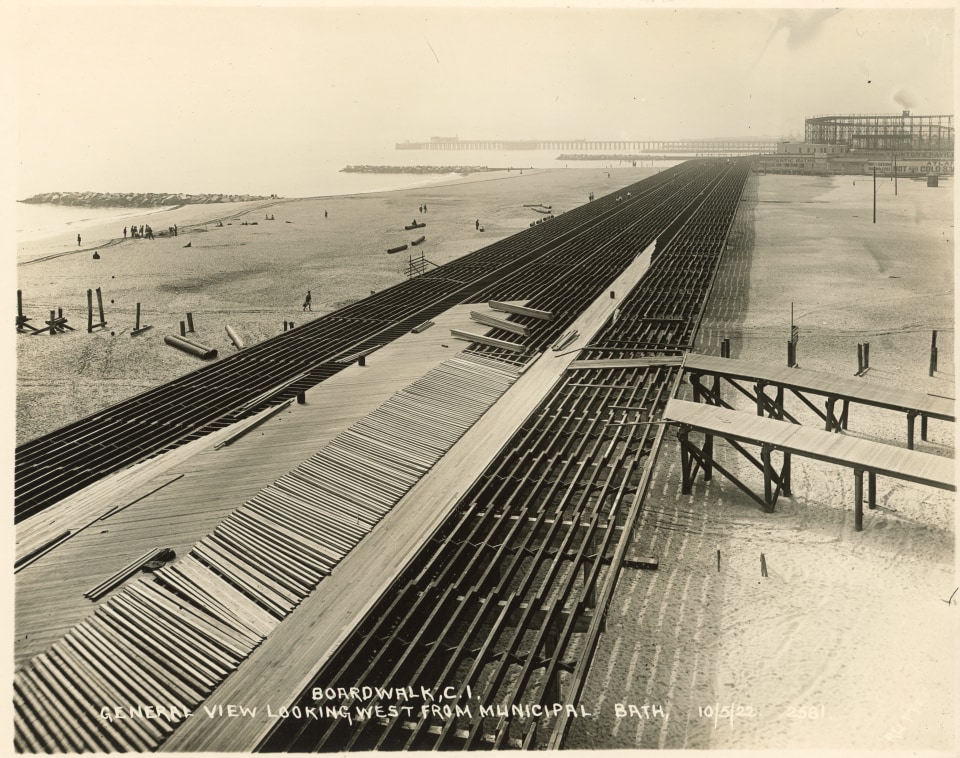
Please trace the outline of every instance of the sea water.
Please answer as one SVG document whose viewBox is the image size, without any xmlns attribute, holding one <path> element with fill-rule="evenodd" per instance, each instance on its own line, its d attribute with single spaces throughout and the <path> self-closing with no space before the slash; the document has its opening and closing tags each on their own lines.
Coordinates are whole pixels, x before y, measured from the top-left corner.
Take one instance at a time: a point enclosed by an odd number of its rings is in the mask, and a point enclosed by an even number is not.
<svg viewBox="0 0 960 758">
<path fill-rule="evenodd" d="M 481 167 L 518 171 L 522 169 L 596 168 L 631 165 L 625 162 L 594 160 L 560 161 L 554 151 L 395 150 L 391 145 L 331 154 L 307 156 L 295 166 L 273 166 L 274 174 L 262 178 L 262 188 L 257 190 L 222 187 L 216 191 L 226 194 L 278 195 L 285 198 L 297 198 L 360 194 L 422 187 L 454 181 L 460 176 L 455 169 L 462 167 Z M 119 230 L 130 220 L 145 224 L 144 217 L 165 210 L 161 208 L 93 208 L 17 202 L 14 216 L 17 243 L 35 242 L 69 233 L 83 235 L 84 230 L 115 222 Z M 341 171 L 348 165 L 393 166 L 413 167 L 420 166 L 450 167 L 450 172 L 430 174 L 396 173 L 353 173 Z M 117 192 L 164 191 L 168 189 L 118 187 L 111 190 Z M 204 190 L 176 187 L 175 192 L 206 194 Z M 51 187 L 44 191 L 75 191 L 75 187 Z M 665 169 L 671 162 L 652 164 Z"/>
</svg>

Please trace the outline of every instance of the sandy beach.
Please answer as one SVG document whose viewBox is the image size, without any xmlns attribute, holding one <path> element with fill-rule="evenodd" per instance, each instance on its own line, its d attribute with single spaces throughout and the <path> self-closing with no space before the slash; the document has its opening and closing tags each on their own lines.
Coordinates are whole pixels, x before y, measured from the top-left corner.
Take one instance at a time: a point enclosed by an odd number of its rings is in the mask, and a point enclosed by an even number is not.
<svg viewBox="0 0 960 758">
<path fill-rule="evenodd" d="M 523 205 L 544 203 L 556 214 L 586 202 L 589 193 L 605 194 L 658 171 L 654 168 L 560 169 L 481 173 L 422 188 L 346 196 L 190 206 L 154 214 L 155 232 L 177 223 L 177 237 L 117 241 L 123 227 L 106 226 L 88 230 L 78 252 L 74 232 L 23 245 L 18 254 L 17 285 L 23 292 L 24 313 L 40 326 L 52 309 L 61 308 L 76 331 L 55 335 L 17 335 L 17 444 L 24 442 L 201 366 L 200 361 L 163 344 L 162 337 L 179 333 L 179 322 L 192 312 L 195 331 L 192 338 L 227 355 L 235 350 L 224 328 L 229 324 L 248 346 L 281 332 L 285 321 L 299 324 L 402 281 L 411 255 L 440 265 L 523 229 L 543 216 Z M 101 288 L 107 328 L 86 334 L 86 290 Z M 141 323 L 154 328 L 133 338 L 137 302 L 141 303 Z M 312 313 L 301 310 L 306 290 L 312 291 Z M 428 223 L 422 230 L 404 231 L 414 218 Z M 389 256 L 385 250 L 408 243 L 403 252 Z M 425 243 L 412 248 L 409 243 L 423 235 Z"/>
<path fill-rule="evenodd" d="M 679 449 L 672 432 L 665 439 L 635 538 L 636 552 L 659 556 L 658 572 L 624 569 L 581 703 L 591 717 L 576 719 L 567 744 L 569 748 L 947 750 L 954 744 L 959 605 L 945 602 L 955 588 L 954 497 L 949 493 L 881 479 L 878 509 L 866 512 L 863 532 L 853 531 L 853 474 L 819 463 L 794 458 L 794 495 L 780 498 L 774 514 L 765 513 L 721 475 L 681 495 Z M 77 331 L 61 335 L 18 335 L 17 441 L 21 443 L 200 366 L 202 362 L 162 344 L 191 311 L 198 340 L 227 354 L 234 350 L 224 329 L 229 323 L 249 345 L 282 331 L 284 321 L 303 322 L 400 281 L 412 253 L 439 265 L 527 227 L 540 216 L 525 204 L 548 203 L 556 214 L 648 176 L 657 169 L 558 169 L 476 176 L 449 184 L 376 194 L 184 208 L 158 215 L 181 227 L 178 237 L 104 244 L 98 261 L 59 238 L 21 248 L 17 273 L 26 314 L 41 323 L 49 310 L 61 306 Z M 730 338 L 733 357 L 784 365 L 792 301 L 800 333 L 800 366 L 850 376 L 856 371 L 857 343 L 871 343 L 871 367 L 861 381 L 954 397 L 952 179 L 933 190 L 916 181 L 881 186 L 877 224 L 871 224 L 872 185 L 866 177 L 751 177 L 698 341 L 698 351 L 718 355 L 720 339 Z M 906 421 L 895 413 L 855 407 L 848 434 L 905 446 Z M 953 456 L 954 425 L 933 421 L 922 452 Z M 86 334 L 86 289 L 102 288 L 108 328 Z M 718 445 L 724 466 L 755 485 L 760 477 L 733 452 Z M 930 337 L 938 329 L 939 372 L 927 376 Z M 131 338 L 137 302 L 151 331 Z M 385 251 L 422 235 L 427 242 L 396 255 Z M 796 401 L 788 407 L 806 423 L 822 423 Z M 404 231 L 414 217 L 428 224 L 422 231 Z M 312 313 L 301 310 L 306 289 L 312 290 Z M 115 231 L 104 228 L 88 238 L 107 241 Z M 761 577 L 760 554 L 764 554 L 770 575 Z"/>
<path fill-rule="evenodd" d="M 946 603 L 957 584 L 954 547 L 955 499 L 950 493 L 891 480 L 878 480 L 878 509 L 866 512 L 863 532 L 853 531 L 853 472 L 810 460 L 793 458 L 793 497 L 781 497 L 773 514 L 766 513 L 723 476 L 697 482 L 691 495 L 681 495 L 679 448 L 671 433 L 660 457 L 635 538 L 637 553 L 660 556 L 657 573 L 626 568 L 608 615 L 608 633 L 598 650 L 584 700 L 596 719 L 576 721 L 569 747 L 735 749 L 949 750 L 955 743 L 958 602 Z M 867 178 L 764 176 L 751 179 L 698 343 L 698 351 L 718 355 L 720 339 L 731 338 L 731 356 L 785 365 L 791 300 L 801 332 L 798 354 L 800 367 L 852 376 L 857 370 L 857 342 L 871 342 L 871 367 L 861 380 L 954 397 L 952 190 L 909 181 L 879 188 L 877 225 L 871 224 L 872 182 Z M 855 407 L 847 434 L 906 446 L 906 421 L 900 413 Z M 928 442 L 918 442 L 917 450 L 953 456 L 954 425 L 931 422 Z M 762 477 L 734 451 L 718 442 L 720 459 L 736 476 L 762 490 Z M 616 718 L 617 704 L 624 706 L 662 706 L 666 716 Z M 938 329 L 939 372 L 927 377 L 932 329 Z M 823 424 L 795 398 L 787 409 L 814 427 Z M 725 394 L 740 409 L 756 413 L 749 399 Z M 761 577 L 760 553 L 765 555 L 769 576 Z"/>
</svg>

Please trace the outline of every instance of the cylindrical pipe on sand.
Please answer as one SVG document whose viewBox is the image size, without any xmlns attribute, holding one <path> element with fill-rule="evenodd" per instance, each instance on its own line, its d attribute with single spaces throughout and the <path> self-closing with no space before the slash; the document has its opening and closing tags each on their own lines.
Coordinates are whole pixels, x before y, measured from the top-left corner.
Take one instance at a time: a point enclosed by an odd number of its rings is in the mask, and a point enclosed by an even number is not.
<svg viewBox="0 0 960 758">
<path fill-rule="evenodd" d="M 217 350 L 185 340 L 179 337 L 173 336 L 165 336 L 163 341 L 167 344 L 195 356 L 205 360 L 212 359 L 217 357 Z"/>
<path fill-rule="evenodd" d="M 236 333 L 231 326 L 227 325 L 226 324 L 225 329 L 231 341 L 237 349 L 243 349 L 244 345 L 243 341 Z"/>
</svg>

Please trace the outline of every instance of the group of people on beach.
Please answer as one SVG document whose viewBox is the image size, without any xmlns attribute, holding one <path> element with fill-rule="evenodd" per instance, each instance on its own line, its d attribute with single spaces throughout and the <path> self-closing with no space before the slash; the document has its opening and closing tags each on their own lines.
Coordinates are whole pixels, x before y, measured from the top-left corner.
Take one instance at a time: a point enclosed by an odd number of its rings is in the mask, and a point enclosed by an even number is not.
<svg viewBox="0 0 960 758">
<path fill-rule="evenodd" d="M 138 238 L 153 239 L 153 229 L 148 225 L 145 224 L 138 227 L 134 225 L 129 228 L 129 234 L 131 239 Z M 177 233 L 177 227 L 175 226 L 169 227 L 170 232 L 174 237 Z M 124 226 L 123 233 L 123 238 L 126 239 L 128 234 L 128 228 Z M 79 243 L 79 235 L 78 237 L 78 245 Z"/>
<path fill-rule="evenodd" d="M 422 214 L 427 212 L 427 205 L 424 203 L 419 206 L 420 213 Z"/>
</svg>

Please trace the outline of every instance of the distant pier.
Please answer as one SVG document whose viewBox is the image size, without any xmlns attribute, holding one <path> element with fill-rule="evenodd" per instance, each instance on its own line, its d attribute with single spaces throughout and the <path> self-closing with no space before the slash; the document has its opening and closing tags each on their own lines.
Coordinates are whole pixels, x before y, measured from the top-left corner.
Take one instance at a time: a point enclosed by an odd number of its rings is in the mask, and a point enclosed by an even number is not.
<svg viewBox="0 0 960 758">
<path fill-rule="evenodd" d="M 397 150 L 487 150 L 499 151 L 516 150 L 601 151 L 707 156 L 737 156 L 776 153 L 777 145 L 776 140 L 746 139 L 665 140 L 539 140 L 461 139 L 457 137 L 431 137 L 430 141 L 396 143 Z"/>
</svg>

